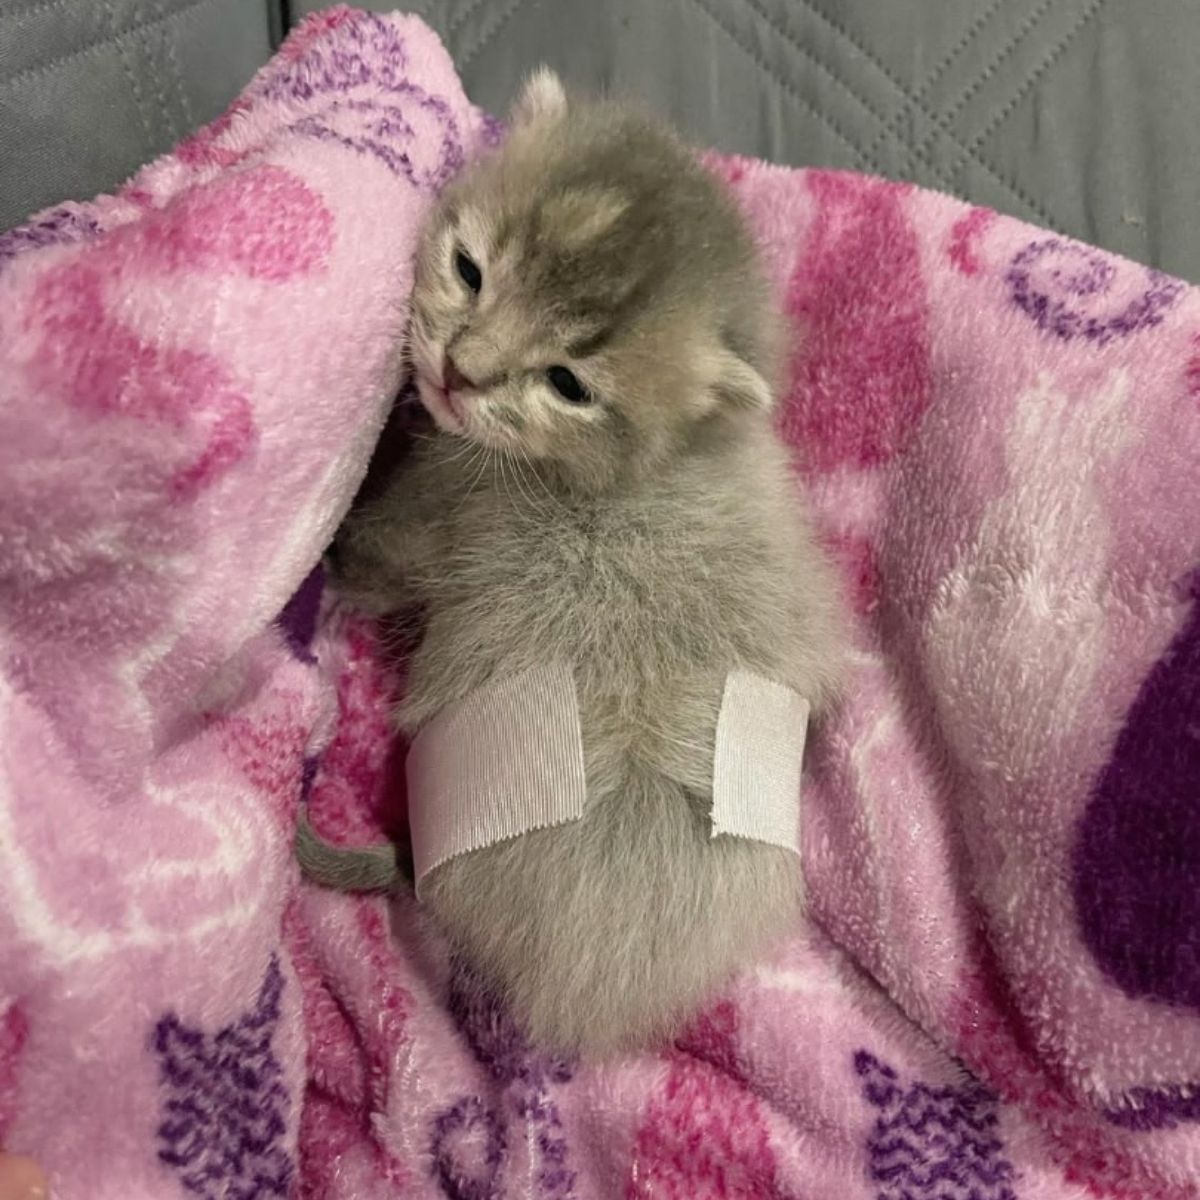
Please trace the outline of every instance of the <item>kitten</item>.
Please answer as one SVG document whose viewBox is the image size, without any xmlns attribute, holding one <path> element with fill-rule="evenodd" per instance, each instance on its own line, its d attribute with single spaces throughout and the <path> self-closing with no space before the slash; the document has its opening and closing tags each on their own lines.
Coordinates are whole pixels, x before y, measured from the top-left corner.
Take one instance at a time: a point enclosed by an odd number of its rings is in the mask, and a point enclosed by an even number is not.
<svg viewBox="0 0 1200 1200">
<path fill-rule="evenodd" d="M 648 118 L 615 102 L 567 102 L 556 76 L 542 71 L 525 86 L 503 148 L 466 171 L 443 195 L 418 250 L 410 351 L 420 398 L 436 425 L 376 498 L 348 519 L 335 548 L 341 590 L 380 614 L 416 602 L 426 611 L 424 635 L 412 658 L 398 724 L 410 733 L 487 681 L 555 661 L 573 665 L 581 714 L 588 796 L 584 818 L 459 856 L 434 870 L 422 884 L 422 898 L 462 955 L 503 995 L 533 1038 L 549 1048 L 603 1055 L 667 1038 L 712 992 L 798 918 L 800 863 L 787 849 L 710 833 L 714 737 L 726 673 L 737 666 L 792 687 L 819 712 L 833 694 L 840 657 L 832 576 L 800 513 L 800 499 L 772 425 L 776 314 L 750 238 L 729 198 L 682 144 Z M 333 851 L 304 829 L 298 849 L 307 874 L 340 887 L 377 887 L 395 876 L 392 853 Z"/>
</svg>

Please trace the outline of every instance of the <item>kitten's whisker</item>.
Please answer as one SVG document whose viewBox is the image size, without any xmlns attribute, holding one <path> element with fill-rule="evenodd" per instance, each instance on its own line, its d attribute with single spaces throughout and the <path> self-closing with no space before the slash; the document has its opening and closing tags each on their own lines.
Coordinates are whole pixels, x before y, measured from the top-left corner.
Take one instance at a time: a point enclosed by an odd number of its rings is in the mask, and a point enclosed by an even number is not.
<svg viewBox="0 0 1200 1200">
<path fill-rule="evenodd" d="M 508 472 L 505 470 L 507 456 L 498 452 L 497 457 L 499 464 L 501 478 L 505 494 L 510 503 L 515 508 L 519 508 L 519 504 L 512 492 L 509 482 Z"/>
<path fill-rule="evenodd" d="M 453 455 L 444 460 L 448 464 L 457 463 L 469 457 L 472 451 L 478 448 L 476 444 L 464 439 L 463 444 L 456 449 Z M 431 438 L 428 440 L 435 440 Z"/>
<path fill-rule="evenodd" d="M 559 497 L 554 494 L 530 459 L 527 452 L 521 447 L 519 453 L 534 481 L 545 495 L 553 508 L 562 511 L 565 507 Z"/>
<path fill-rule="evenodd" d="M 522 454 L 522 458 L 515 458 L 511 459 L 516 480 L 519 488 L 535 513 L 544 520 L 548 519 L 553 514 L 548 514 L 544 506 L 533 493 L 532 488 L 528 486 L 524 468 L 522 464 L 523 452 L 517 451 Z"/>
<path fill-rule="evenodd" d="M 463 469 L 464 476 L 478 465 L 477 470 L 452 513 L 452 515 L 457 515 L 472 498 L 487 469 L 489 461 L 489 452 L 487 447 L 477 443 L 473 443 L 476 453 Z"/>
</svg>

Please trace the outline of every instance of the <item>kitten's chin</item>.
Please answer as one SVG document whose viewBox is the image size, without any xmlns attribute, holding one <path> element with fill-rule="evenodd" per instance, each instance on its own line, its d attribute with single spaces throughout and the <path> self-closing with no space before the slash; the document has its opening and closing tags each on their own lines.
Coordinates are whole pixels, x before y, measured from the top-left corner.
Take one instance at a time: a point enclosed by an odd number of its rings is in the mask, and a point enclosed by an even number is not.
<svg viewBox="0 0 1200 1200">
<path fill-rule="evenodd" d="M 419 376 L 417 382 L 418 394 L 423 405 L 439 429 L 451 434 L 462 436 L 466 431 L 465 423 L 448 398 L 439 386 Z"/>
</svg>

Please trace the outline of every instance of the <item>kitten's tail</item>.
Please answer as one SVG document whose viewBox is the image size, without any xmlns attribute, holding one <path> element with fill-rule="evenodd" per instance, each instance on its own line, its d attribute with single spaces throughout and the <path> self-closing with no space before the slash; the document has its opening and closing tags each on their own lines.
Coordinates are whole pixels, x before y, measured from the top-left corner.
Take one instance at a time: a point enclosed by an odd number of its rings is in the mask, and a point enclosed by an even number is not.
<svg viewBox="0 0 1200 1200">
<path fill-rule="evenodd" d="M 296 857 L 304 876 L 317 884 L 342 892 L 390 891 L 405 877 L 392 844 L 355 849 L 335 847 L 316 834 L 302 809 L 299 817 L 294 845 Z"/>
</svg>

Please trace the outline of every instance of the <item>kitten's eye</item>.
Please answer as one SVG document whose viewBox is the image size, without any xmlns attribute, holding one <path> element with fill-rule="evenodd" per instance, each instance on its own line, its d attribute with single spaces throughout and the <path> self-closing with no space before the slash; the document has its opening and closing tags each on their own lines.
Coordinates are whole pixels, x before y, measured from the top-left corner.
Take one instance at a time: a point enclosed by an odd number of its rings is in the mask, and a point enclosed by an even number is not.
<svg viewBox="0 0 1200 1200">
<path fill-rule="evenodd" d="M 585 404 L 591 401 L 590 395 L 573 373 L 568 369 L 559 365 L 548 367 L 546 374 L 549 381 L 562 398 L 573 404 Z"/>
<path fill-rule="evenodd" d="M 481 290 L 482 282 L 482 272 L 476 263 L 463 251 L 459 250 L 455 255 L 455 268 L 462 281 L 472 292 L 477 293 Z"/>
</svg>

